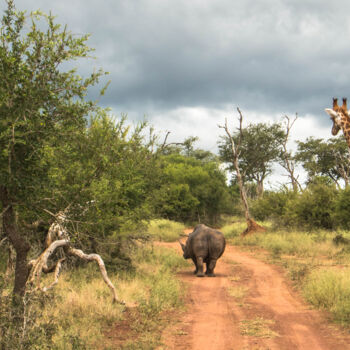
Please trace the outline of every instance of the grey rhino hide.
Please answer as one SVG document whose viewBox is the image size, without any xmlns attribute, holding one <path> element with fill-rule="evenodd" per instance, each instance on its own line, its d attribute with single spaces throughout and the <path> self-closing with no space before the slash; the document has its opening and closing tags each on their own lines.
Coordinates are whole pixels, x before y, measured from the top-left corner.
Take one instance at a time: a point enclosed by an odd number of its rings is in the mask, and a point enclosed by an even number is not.
<svg viewBox="0 0 350 350">
<path fill-rule="evenodd" d="M 189 235 L 185 245 L 180 242 L 183 252 L 183 257 L 186 259 L 192 259 L 196 268 L 194 272 L 198 277 L 204 277 L 203 268 L 203 263 L 206 263 L 206 275 L 211 277 L 215 276 L 214 271 L 217 259 L 221 257 L 225 249 L 225 239 L 223 235 L 220 231 L 207 227 L 206 225 L 200 224 L 195 227 L 193 232 Z"/>
</svg>

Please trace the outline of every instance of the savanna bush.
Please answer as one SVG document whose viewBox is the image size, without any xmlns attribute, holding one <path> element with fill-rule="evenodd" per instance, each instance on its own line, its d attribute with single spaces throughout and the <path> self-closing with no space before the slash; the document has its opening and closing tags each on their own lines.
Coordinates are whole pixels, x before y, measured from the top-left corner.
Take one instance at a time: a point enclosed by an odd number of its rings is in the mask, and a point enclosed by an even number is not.
<svg viewBox="0 0 350 350">
<path fill-rule="evenodd" d="M 282 217 L 282 221 L 289 226 L 301 226 L 310 229 L 319 228 L 332 229 L 335 225 L 333 214 L 335 207 L 335 201 L 337 194 L 335 186 L 322 183 L 312 183 L 301 193 L 287 201 L 285 211 Z"/>
<path fill-rule="evenodd" d="M 350 188 L 349 186 L 344 189 L 345 190 L 340 190 L 338 195 L 335 200 L 335 209 L 333 217 L 337 225 L 345 229 L 350 229 L 350 214 L 349 216 L 350 210 Z"/>
<path fill-rule="evenodd" d="M 285 191 L 275 192 L 267 191 L 259 198 L 253 201 L 251 205 L 251 212 L 255 219 L 260 220 L 264 220 L 276 218 L 284 216 L 287 201 L 294 198 L 297 195 L 294 191 Z"/>
</svg>

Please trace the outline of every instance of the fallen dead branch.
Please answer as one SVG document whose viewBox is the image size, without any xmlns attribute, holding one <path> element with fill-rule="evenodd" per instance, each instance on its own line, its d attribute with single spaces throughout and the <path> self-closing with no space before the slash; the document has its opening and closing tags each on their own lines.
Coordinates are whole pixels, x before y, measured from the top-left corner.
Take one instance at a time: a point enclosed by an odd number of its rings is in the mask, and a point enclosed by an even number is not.
<svg viewBox="0 0 350 350">
<path fill-rule="evenodd" d="M 86 254 L 81 250 L 72 248 L 69 235 L 64 225 L 66 218 L 65 214 L 61 212 L 56 217 L 56 221 L 50 227 L 46 239 L 46 248 L 42 254 L 36 259 L 29 261 L 30 275 L 27 283 L 35 288 L 33 289 L 45 292 L 53 288 L 58 282 L 60 273 L 62 268 L 62 263 L 67 259 L 63 257 L 50 267 L 48 267 L 48 260 L 59 247 L 63 248 L 65 255 L 76 256 L 85 261 L 96 261 L 99 266 L 102 277 L 104 281 L 111 290 L 113 295 L 113 302 L 117 302 L 122 304 L 126 304 L 122 301 L 118 300 L 118 299 L 115 287 L 109 278 L 106 270 L 104 262 L 100 255 L 96 254 Z M 43 272 L 48 273 L 54 271 L 54 280 L 48 287 L 41 287 L 41 277 Z"/>
</svg>

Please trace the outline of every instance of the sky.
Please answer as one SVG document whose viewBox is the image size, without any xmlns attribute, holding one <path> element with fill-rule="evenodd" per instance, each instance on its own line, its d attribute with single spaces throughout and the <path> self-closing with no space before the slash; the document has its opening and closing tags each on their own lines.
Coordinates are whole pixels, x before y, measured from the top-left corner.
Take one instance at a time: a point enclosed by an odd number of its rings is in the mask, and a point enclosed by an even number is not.
<svg viewBox="0 0 350 350">
<path fill-rule="evenodd" d="M 242 110 L 245 124 L 251 123 L 280 121 L 285 114 L 293 117 L 297 112 L 299 117 L 292 131 L 291 149 L 295 149 L 294 140 L 303 140 L 307 137 L 331 138 L 331 122 L 324 109 L 331 106 L 332 97 L 349 97 L 350 59 L 350 1 L 344 0 L 128 0 L 34 0 L 15 0 L 17 9 L 30 11 L 39 9 L 57 16 L 57 23 L 66 24 L 71 32 L 78 35 L 90 33 L 89 45 L 95 49 L 94 55 L 97 59 L 79 62 L 79 72 L 87 75 L 95 68 L 102 68 L 110 73 L 107 79 L 112 81 L 104 96 L 98 97 L 98 89 L 90 90 L 89 97 L 100 100 L 100 105 L 111 108 L 114 114 L 126 113 L 130 121 L 135 122 L 146 118 L 162 136 L 170 130 L 169 142 L 179 142 L 189 136 L 199 136 L 196 146 L 216 153 L 218 137 L 224 132 L 217 127 L 227 119 L 232 128 L 237 127 L 237 106 Z M 4 0 L 0 0 L 1 13 L 6 6 Z"/>
</svg>

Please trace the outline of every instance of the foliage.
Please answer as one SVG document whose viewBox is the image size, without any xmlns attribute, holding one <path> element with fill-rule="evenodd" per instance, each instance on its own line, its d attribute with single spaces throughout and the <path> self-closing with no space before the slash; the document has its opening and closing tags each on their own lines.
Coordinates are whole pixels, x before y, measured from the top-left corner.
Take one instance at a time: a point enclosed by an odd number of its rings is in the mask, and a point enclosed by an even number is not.
<svg viewBox="0 0 350 350">
<path fill-rule="evenodd" d="M 3 217 L 4 234 L 8 237 L 16 252 L 17 260 L 14 293 L 24 295 L 27 274 L 27 257 L 32 237 L 29 230 L 25 227 L 25 223 L 30 224 L 39 219 L 49 219 L 43 210 L 51 199 L 51 184 L 48 165 L 45 157 L 47 147 L 54 148 L 63 144 L 68 144 L 85 130 L 87 116 L 99 112 L 94 102 L 84 100 L 89 86 L 97 84 L 103 72 L 97 71 L 84 79 L 77 74 L 75 69 L 65 70 L 62 65 L 69 61 L 87 57 L 92 50 L 85 44 L 89 36 L 75 36 L 54 22 L 54 17 L 36 12 L 27 17 L 24 12 L 17 11 L 12 0 L 7 0 L 8 7 L 1 21 L 0 34 L 0 80 L 3 82 L 0 87 L 0 185 L 0 204 L 5 211 Z M 30 24 L 26 25 L 29 18 Z"/>
<path fill-rule="evenodd" d="M 296 160 L 301 163 L 308 174 L 309 180 L 311 180 L 318 176 L 328 176 L 332 181 L 338 185 L 340 178 L 344 180 L 345 184 L 349 183 L 350 168 L 349 159 L 349 150 L 346 142 L 342 136 L 337 138 L 333 138 L 326 141 L 321 139 L 308 138 L 305 142 L 298 142 L 298 150 L 296 156 Z"/>
<path fill-rule="evenodd" d="M 321 181 L 310 184 L 302 193 L 287 201 L 284 215 L 281 217 L 284 224 L 291 226 L 302 226 L 309 229 L 320 228 L 332 229 L 335 225 L 333 217 L 335 206 L 335 200 L 337 193 L 337 191 L 333 185 L 326 184 Z"/>
<path fill-rule="evenodd" d="M 220 168 L 218 162 L 199 159 L 178 154 L 170 154 L 161 158 L 163 173 L 163 184 L 155 194 L 155 205 L 157 214 L 175 221 L 189 222 L 200 221 L 215 224 L 219 218 L 219 214 L 230 211 L 232 206 L 224 172 Z"/>
<path fill-rule="evenodd" d="M 269 191 L 265 191 L 263 195 L 255 200 L 252 201 L 251 206 L 251 212 L 254 218 L 258 220 L 277 219 L 284 216 L 287 202 L 297 195 L 293 192 L 286 189 L 282 189 L 277 192 Z"/>
<path fill-rule="evenodd" d="M 257 193 L 260 195 L 263 191 L 263 184 L 265 179 L 272 171 L 272 164 L 279 159 L 282 143 L 285 137 L 284 131 L 279 123 L 270 124 L 262 123 L 258 123 L 256 124 L 251 124 L 247 127 L 242 129 L 242 134 L 240 150 L 239 165 L 243 178 L 244 182 L 252 181 L 257 184 Z M 222 160 L 227 163 L 231 163 L 232 157 L 230 150 L 230 143 L 228 137 L 223 137 L 219 144 L 219 150 Z M 234 140 L 237 141 L 239 136 L 238 132 L 233 135 Z M 234 171 L 233 165 L 229 165 L 229 170 Z"/>
<path fill-rule="evenodd" d="M 335 208 L 334 212 L 333 217 L 337 225 L 345 229 L 349 230 L 350 228 L 350 214 L 349 216 L 350 210 L 350 188 L 349 186 L 344 189 L 339 191 L 339 193 L 335 200 Z"/>
</svg>

